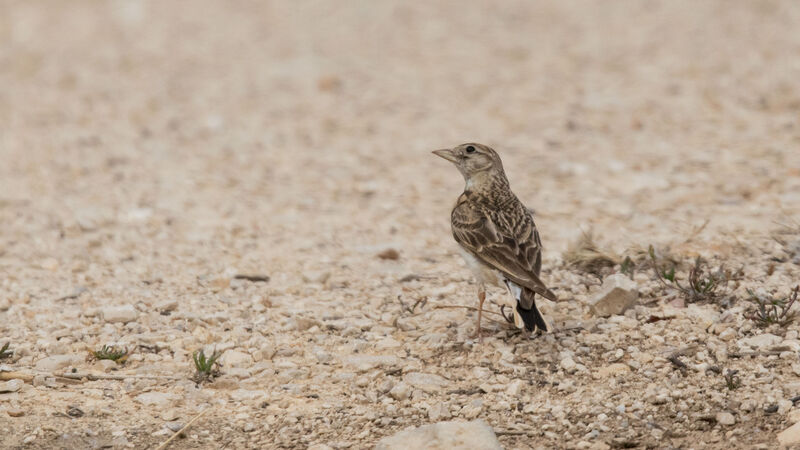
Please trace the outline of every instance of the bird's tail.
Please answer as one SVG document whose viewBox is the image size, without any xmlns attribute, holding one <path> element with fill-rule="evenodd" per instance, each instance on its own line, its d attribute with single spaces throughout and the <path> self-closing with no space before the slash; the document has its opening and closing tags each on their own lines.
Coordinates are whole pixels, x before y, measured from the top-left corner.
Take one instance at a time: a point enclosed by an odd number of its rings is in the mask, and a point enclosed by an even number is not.
<svg viewBox="0 0 800 450">
<path fill-rule="evenodd" d="M 539 310 L 534 299 L 536 294 L 532 291 L 523 287 L 517 300 L 517 303 L 514 309 L 514 317 L 515 325 L 519 328 L 524 328 L 529 331 L 534 331 L 538 329 L 544 332 L 550 332 L 550 327 Z M 522 304 L 529 304 L 530 308 L 526 309 Z"/>
</svg>

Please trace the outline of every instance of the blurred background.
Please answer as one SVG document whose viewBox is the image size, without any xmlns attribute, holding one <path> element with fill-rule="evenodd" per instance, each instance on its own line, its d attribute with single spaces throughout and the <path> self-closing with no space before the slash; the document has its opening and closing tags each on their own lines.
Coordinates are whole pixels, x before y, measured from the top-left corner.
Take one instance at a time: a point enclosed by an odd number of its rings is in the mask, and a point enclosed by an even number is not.
<svg viewBox="0 0 800 450">
<path fill-rule="evenodd" d="M 469 141 L 488 143 L 502 154 L 515 192 L 539 214 L 546 246 L 559 251 L 582 230 L 596 229 L 610 245 L 627 246 L 644 239 L 667 241 L 710 220 L 708 230 L 736 235 L 758 233 L 800 207 L 800 35 L 796 31 L 800 10 L 797 2 L 654 1 L 576 2 L 440 2 L 424 4 L 393 1 L 334 2 L 110 1 L 35 2 L 3 0 L 0 18 L 0 212 L 4 230 L 0 248 L 10 266 L 34 259 L 63 259 L 73 251 L 62 236 L 114 224 L 134 224 L 106 253 L 148 253 L 167 270 L 174 257 L 201 258 L 202 265 L 252 264 L 275 270 L 312 264 L 302 252 L 322 248 L 321 260 L 346 259 L 353 248 L 372 248 L 393 241 L 419 257 L 450 248 L 447 214 L 462 185 L 459 174 L 428 151 Z M 169 249 L 170 257 L 153 256 L 149 248 Z M 235 248 L 237 255 L 218 258 Z"/>
</svg>

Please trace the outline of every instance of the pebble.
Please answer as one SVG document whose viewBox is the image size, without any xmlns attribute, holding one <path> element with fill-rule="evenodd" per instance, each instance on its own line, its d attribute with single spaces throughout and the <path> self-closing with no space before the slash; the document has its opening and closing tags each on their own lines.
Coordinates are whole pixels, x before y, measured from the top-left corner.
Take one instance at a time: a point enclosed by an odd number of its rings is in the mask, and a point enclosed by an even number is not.
<svg viewBox="0 0 800 450">
<path fill-rule="evenodd" d="M 153 391 L 140 394 L 135 397 L 134 400 L 146 406 L 154 406 L 160 408 L 164 408 L 177 400 L 178 396 L 174 394 L 165 392 L 157 392 Z"/>
<path fill-rule="evenodd" d="M 9 381 L 0 383 L 0 394 L 5 393 L 11 393 L 19 391 L 24 382 L 18 379 L 14 379 Z"/>
<path fill-rule="evenodd" d="M 795 424 L 784 430 L 777 435 L 777 439 L 780 445 L 788 446 L 800 443 L 800 422 L 795 423 Z"/>
<path fill-rule="evenodd" d="M 428 410 L 428 416 L 430 420 L 435 421 L 439 421 L 443 419 L 449 419 L 451 416 L 448 406 L 442 402 L 438 402 L 431 406 Z"/>
<path fill-rule="evenodd" d="M 20 417 L 24 415 L 25 415 L 25 411 L 21 409 L 17 408 L 12 408 L 7 410 L 7 414 L 11 417 Z"/>
<path fill-rule="evenodd" d="M 409 385 L 403 382 L 397 384 L 389 391 L 389 395 L 396 400 L 400 401 L 405 400 L 411 395 L 411 389 Z"/>
<path fill-rule="evenodd" d="M 716 414 L 716 422 L 723 426 L 727 426 L 734 425 L 736 422 L 734 415 L 728 412 L 721 412 Z"/>
<path fill-rule="evenodd" d="M 637 284 L 632 280 L 623 274 L 616 273 L 609 276 L 604 279 L 600 292 L 594 295 L 590 302 L 590 310 L 595 316 L 606 317 L 623 314 L 627 309 L 635 305 L 638 295 Z"/>
<path fill-rule="evenodd" d="M 359 372 L 365 372 L 380 367 L 390 367 L 399 365 L 400 359 L 394 356 L 388 355 L 356 355 L 348 357 L 343 361 L 345 365 Z"/>
<path fill-rule="evenodd" d="M 502 447 L 491 427 L 484 420 L 475 420 L 470 422 L 441 422 L 399 432 L 393 436 L 381 439 L 373 449 L 378 450 L 397 450 L 416 449 L 439 450 L 471 450 L 475 449 L 488 450 L 502 450 Z"/>
<path fill-rule="evenodd" d="M 251 367 L 254 362 L 252 357 L 250 354 L 239 351 L 233 350 L 226 350 L 220 358 L 220 362 L 224 367 L 239 368 L 244 368 Z"/>
<path fill-rule="evenodd" d="M 85 358 L 77 355 L 67 354 L 63 355 L 54 355 L 38 360 L 35 365 L 37 371 L 52 372 L 72 366 L 76 366 L 85 361 Z"/>
<path fill-rule="evenodd" d="M 438 375 L 418 372 L 412 372 L 404 375 L 403 381 L 418 389 L 430 394 L 438 392 L 450 384 L 448 380 Z"/>
<path fill-rule="evenodd" d="M 138 317 L 138 313 L 133 305 L 124 305 L 122 306 L 108 306 L 102 307 L 100 311 L 104 321 L 110 323 L 124 323 L 136 321 Z"/>
<path fill-rule="evenodd" d="M 740 339 L 737 342 L 740 348 L 745 348 L 749 347 L 757 349 L 767 349 L 767 348 L 781 343 L 783 339 L 781 337 L 768 333 L 763 334 Z"/>
<path fill-rule="evenodd" d="M 593 378 L 597 379 L 602 378 L 606 378 L 618 376 L 625 374 L 630 372 L 630 368 L 627 364 L 619 363 L 614 363 L 596 370 L 593 374 Z"/>
<path fill-rule="evenodd" d="M 165 427 L 174 433 L 180 431 L 185 425 L 183 422 L 175 421 L 165 422 Z"/>
</svg>

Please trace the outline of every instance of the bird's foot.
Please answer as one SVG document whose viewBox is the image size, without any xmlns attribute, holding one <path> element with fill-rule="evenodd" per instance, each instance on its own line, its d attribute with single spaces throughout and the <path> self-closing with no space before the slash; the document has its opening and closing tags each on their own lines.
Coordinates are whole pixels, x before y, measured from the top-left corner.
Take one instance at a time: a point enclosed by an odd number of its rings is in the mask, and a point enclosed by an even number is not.
<svg viewBox="0 0 800 450">
<path fill-rule="evenodd" d="M 470 337 L 471 339 L 475 339 L 477 338 L 479 343 L 482 344 L 483 342 L 483 336 L 482 329 L 479 327 Z"/>
<path fill-rule="evenodd" d="M 500 305 L 501 313 L 507 322 L 512 323 L 514 323 L 513 312 L 512 313 L 510 316 L 507 316 L 504 311 L 504 309 L 506 305 Z"/>
</svg>

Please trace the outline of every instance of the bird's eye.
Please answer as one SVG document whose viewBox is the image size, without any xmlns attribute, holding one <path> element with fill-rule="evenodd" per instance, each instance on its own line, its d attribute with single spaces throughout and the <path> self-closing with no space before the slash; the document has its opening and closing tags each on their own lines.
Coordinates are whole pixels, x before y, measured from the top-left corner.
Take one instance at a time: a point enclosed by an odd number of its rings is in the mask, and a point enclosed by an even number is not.
<svg viewBox="0 0 800 450">
<path fill-rule="evenodd" d="M 466 150 L 467 153 L 474 153 L 476 149 L 475 148 L 474 146 L 470 145 L 471 146 L 467 146 L 465 150 Z"/>
</svg>

